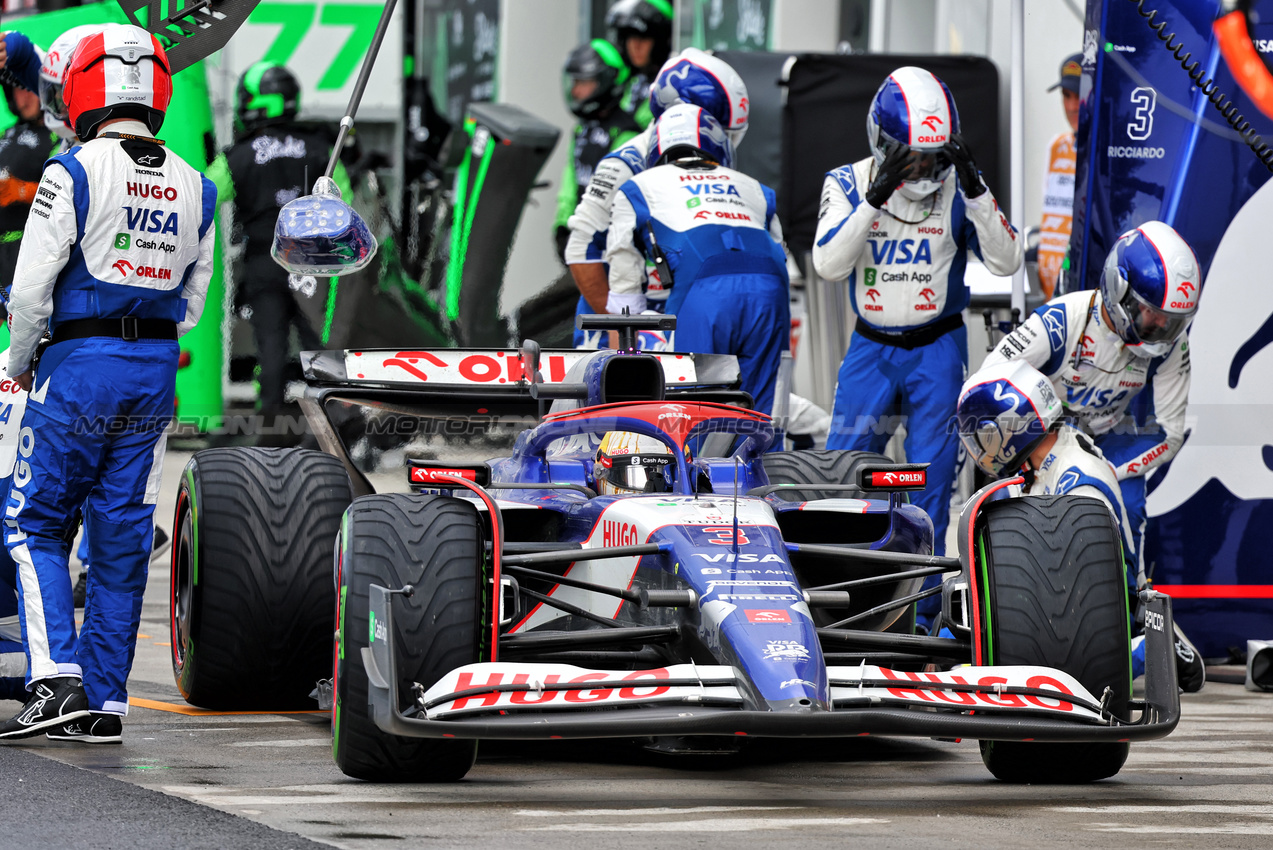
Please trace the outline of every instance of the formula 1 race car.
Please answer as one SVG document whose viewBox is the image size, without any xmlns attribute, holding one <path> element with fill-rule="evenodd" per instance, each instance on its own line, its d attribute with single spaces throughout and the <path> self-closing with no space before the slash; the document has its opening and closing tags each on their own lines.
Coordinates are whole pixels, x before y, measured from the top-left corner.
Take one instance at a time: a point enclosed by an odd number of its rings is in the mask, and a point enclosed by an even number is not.
<svg viewBox="0 0 1273 850">
<path fill-rule="evenodd" d="M 751 411 L 733 356 L 636 352 L 634 331 L 669 327 L 674 317 L 584 317 L 583 326 L 620 332 L 619 350 L 542 352 L 530 341 L 519 351 L 329 351 L 304 354 L 307 417 L 323 450 L 211 449 L 194 455 L 183 478 L 175 516 L 172 591 L 173 668 L 181 692 L 196 706 L 243 709 L 313 707 L 308 695 L 331 693 L 334 757 L 346 775 L 377 781 L 450 781 L 466 775 L 481 739 L 638 738 L 666 751 L 729 750 L 749 737 L 834 737 L 882 734 L 977 740 L 993 775 L 1009 781 L 1081 782 L 1117 774 L 1133 741 L 1166 736 L 1180 720 L 1170 601 L 1144 591 L 1147 671 L 1144 700 L 1132 699 L 1126 588 L 1118 532 L 1104 504 L 1077 496 L 1001 498 L 1011 479 L 980 489 L 961 511 L 958 558 L 932 556 L 932 521 L 904 495 L 925 485 L 924 466 L 857 452 L 780 452 L 770 417 Z M 376 493 L 368 459 L 378 451 L 381 469 L 401 451 L 411 492 Z M 913 633 L 914 603 L 937 591 L 942 594 L 941 636 Z M 514 440 L 510 455 L 481 461 L 502 436 Z M 942 587 L 922 591 L 924 577 L 946 573 Z"/>
</svg>

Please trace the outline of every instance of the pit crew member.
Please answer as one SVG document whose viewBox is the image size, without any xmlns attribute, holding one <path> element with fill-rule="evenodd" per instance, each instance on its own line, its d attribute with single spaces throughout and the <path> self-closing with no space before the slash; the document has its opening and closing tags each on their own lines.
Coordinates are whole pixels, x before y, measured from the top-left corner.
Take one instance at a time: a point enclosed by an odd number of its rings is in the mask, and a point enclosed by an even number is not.
<svg viewBox="0 0 1273 850">
<path fill-rule="evenodd" d="M 1070 494 L 1098 499 L 1109 508 L 1119 529 L 1125 558 L 1130 556 L 1131 531 L 1115 471 L 1090 437 L 1064 419 L 1063 405 L 1050 380 L 1023 359 L 984 367 L 969 378 L 960 392 L 957 413 L 959 435 L 974 463 L 993 478 L 1021 474 L 1025 479 L 1024 496 Z M 1206 671 L 1198 654 L 1177 626 L 1175 644 L 1179 685 L 1188 692 L 1202 690 Z M 1144 634 L 1133 640 L 1133 679 L 1144 673 Z M 1143 580 L 1131 588 L 1133 596 L 1138 588 L 1145 586 Z"/>
<path fill-rule="evenodd" d="M 568 108 L 579 120 L 574 131 L 572 155 L 567 161 L 562 174 L 554 232 L 559 254 L 564 258 L 570 233 L 568 222 L 586 191 L 596 166 L 606 154 L 634 138 L 642 130 L 631 115 L 619 108 L 619 102 L 631 73 L 616 48 L 604 39 L 595 39 L 572 50 L 564 66 L 564 89 Z"/>
<path fill-rule="evenodd" d="M 927 488 L 913 500 L 933 518 L 935 553 L 943 553 L 959 442 L 949 424 L 967 366 L 967 342 L 961 313 L 970 301 L 964 278 L 967 251 L 972 250 L 994 274 L 1009 275 L 1022 264 L 1022 245 L 983 180 L 961 134 L 956 104 L 945 84 L 925 69 L 907 66 L 894 71 L 878 89 L 868 115 L 867 130 L 872 156 L 829 172 L 824 184 L 813 256 L 814 267 L 823 278 L 847 281 L 857 325 L 840 369 L 827 448 L 882 452 L 899 416 L 905 416 L 907 460 L 929 463 Z M 933 596 L 920 604 L 920 624 L 927 628 L 939 602 Z M 937 586 L 938 577 L 930 577 L 925 586 Z"/>
<path fill-rule="evenodd" d="M 4 86 L 4 96 L 8 107 L 18 120 L 0 136 L 0 288 L 7 289 L 11 282 L 28 213 L 34 200 L 44 163 L 57 140 L 45 127 L 38 96 L 35 92 L 7 82 Z"/>
<path fill-rule="evenodd" d="M 670 0 L 617 0 L 607 12 L 605 21 L 612 41 L 617 47 L 631 73 L 623 92 L 620 105 L 623 110 L 630 114 L 641 129 L 648 127 L 657 116 L 651 113 L 648 96 L 651 79 L 670 57 L 672 43 L 673 9 Z"/>
<path fill-rule="evenodd" d="M 1154 220 L 1122 235 L 1108 254 L 1099 289 L 1065 294 L 1038 308 L 1017 330 L 1003 339 L 986 357 L 982 367 L 1023 359 L 1052 380 L 1060 400 L 1079 428 L 1092 437 L 1115 468 L 1133 535 L 1129 551 L 1138 570 L 1143 564 L 1143 540 L 1146 515 L 1145 474 L 1170 460 L 1183 442 L 1190 375 L 1187 325 L 1197 311 L 1201 272 L 1193 251 L 1170 226 Z M 1130 405 L 1152 385 L 1153 418 L 1139 424 Z"/>
<path fill-rule="evenodd" d="M 615 197 L 605 259 L 609 265 L 608 313 L 641 312 L 647 307 L 642 287 L 647 261 L 657 266 L 662 285 L 670 290 L 665 309 L 678 316 L 677 349 L 690 352 L 733 354 L 738 358 L 742 389 L 752 395 L 757 411 L 771 411 L 781 352 L 788 348 L 790 323 L 787 270 L 773 190 L 730 168 L 732 149 L 724 128 L 704 108 L 682 104 L 671 108 L 658 119 L 645 170 L 622 185 Z"/>
<path fill-rule="evenodd" d="M 17 565 L 30 697 L 21 713 L 0 724 L 0 739 L 19 738 L 44 733 L 63 739 L 98 743 L 119 742 L 151 545 L 164 448 L 163 431 L 172 417 L 179 336 L 199 321 L 213 268 L 215 187 L 156 139 L 172 93 L 167 58 L 159 41 L 140 27 L 116 26 L 81 40 L 67 68 L 63 99 L 81 145 L 48 161 L 39 189 L 51 207 L 32 209 L 11 294 L 12 340 L 6 372 L 30 393 L 18 441 L 18 457 L 5 511 L 5 544 Z M 66 531 L 73 511 L 83 504 L 93 557 L 83 627 L 77 640 L 67 564 Z M 33 354 L 47 327 L 53 340 L 32 372 Z"/>
<path fill-rule="evenodd" d="M 604 313 L 608 295 L 607 271 L 603 257 L 611 221 L 611 207 L 616 191 L 634 175 L 645 170 L 653 128 L 649 128 L 601 160 L 578 206 L 569 220 L 570 235 L 566 250 L 566 263 L 581 294 L 580 312 Z M 697 49 L 689 48 L 664 64 L 649 93 L 650 110 L 656 119 L 672 106 L 682 103 L 697 105 L 709 112 L 727 131 L 732 145 L 736 148 L 746 131 L 749 101 L 745 84 L 728 64 Z M 648 296 L 651 302 L 663 302 L 667 296 L 656 277 Z"/>
</svg>

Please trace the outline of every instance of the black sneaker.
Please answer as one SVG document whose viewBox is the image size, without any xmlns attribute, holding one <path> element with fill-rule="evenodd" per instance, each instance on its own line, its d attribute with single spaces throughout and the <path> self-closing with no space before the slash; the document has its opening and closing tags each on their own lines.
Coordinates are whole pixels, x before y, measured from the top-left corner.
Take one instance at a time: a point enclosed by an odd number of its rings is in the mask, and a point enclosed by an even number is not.
<svg viewBox="0 0 1273 850">
<path fill-rule="evenodd" d="M 1200 654 L 1184 634 L 1178 625 L 1174 625 L 1174 645 L 1179 686 L 1185 693 L 1194 693 L 1202 690 L 1205 683 L 1205 666 Z"/>
<path fill-rule="evenodd" d="M 76 677 L 64 676 L 37 681 L 24 706 L 18 714 L 0 724 L 0 739 L 9 739 L 29 737 L 74 720 L 86 718 L 90 715 L 87 700 L 80 679 Z"/>
<path fill-rule="evenodd" d="M 87 570 L 82 570 L 73 589 L 74 608 L 83 609 L 86 603 L 86 594 Z"/>
<path fill-rule="evenodd" d="M 51 740 L 80 742 L 94 744 L 115 744 L 122 743 L 122 719 L 119 715 L 107 713 L 91 712 L 89 717 L 65 723 L 61 727 L 46 733 L 46 737 Z"/>
<path fill-rule="evenodd" d="M 150 560 L 153 563 L 160 559 L 168 550 L 171 544 L 171 540 L 169 536 L 162 528 L 157 526 L 154 531 L 152 548 L 152 552 Z"/>
</svg>

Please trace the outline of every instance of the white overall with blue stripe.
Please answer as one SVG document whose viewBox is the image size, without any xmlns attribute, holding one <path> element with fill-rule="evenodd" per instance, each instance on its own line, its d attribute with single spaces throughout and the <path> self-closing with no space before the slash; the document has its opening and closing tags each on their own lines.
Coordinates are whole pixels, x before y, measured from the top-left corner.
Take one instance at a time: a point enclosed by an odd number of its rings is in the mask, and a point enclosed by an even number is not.
<svg viewBox="0 0 1273 850">
<path fill-rule="evenodd" d="M 854 313 L 870 328 L 889 334 L 921 329 L 959 314 L 970 301 L 964 278 L 968 250 L 974 252 L 994 274 L 1010 274 L 1021 264 L 1022 246 L 988 190 L 974 200 L 966 199 L 952 170 L 937 192 L 916 202 L 895 191 L 880 211 L 864 201 L 864 194 L 874 175 L 873 158 L 829 172 L 824 185 L 812 262 L 822 278 L 847 281 Z M 943 553 L 958 446 L 956 430 L 950 425 L 967 364 L 966 332 L 961 325 L 930 343 L 910 350 L 870 340 L 855 331 L 840 369 L 827 448 L 882 452 L 900 420 L 906 422 L 906 460 L 930 463 L 927 488 L 912 499 L 933 518 L 936 553 Z"/>
<path fill-rule="evenodd" d="M 672 163 L 645 170 L 622 185 L 615 197 L 606 251 L 611 295 L 640 294 L 647 261 L 653 257 L 652 230 L 674 278 L 664 311 L 677 316 L 676 349 L 684 352 L 733 354 L 738 358 L 743 390 L 752 394 L 756 410 L 768 413 L 772 407 L 780 354 L 789 348 L 790 328 L 788 277 L 773 191 L 746 175 L 720 166 L 686 168 Z"/>
<path fill-rule="evenodd" d="M 1061 295 L 1036 310 L 1022 325 L 987 354 L 983 366 L 1023 359 L 1051 379 L 1067 413 L 1086 432 L 1091 434 L 1104 455 L 1114 466 L 1133 535 L 1127 550 L 1136 562 L 1140 562 L 1146 515 L 1146 473 L 1168 462 L 1183 443 L 1191 372 L 1187 334 L 1182 334 L 1165 357 L 1148 359 L 1136 353 L 1103 321 L 1101 293 L 1089 291 Z M 1152 399 L 1151 416 L 1133 417 L 1134 405 Z"/>
<path fill-rule="evenodd" d="M 178 345 L 173 339 L 126 339 L 95 336 L 55 342 L 41 356 L 19 435 L 15 470 L 5 509 L 4 542 L 17 567 L 23 637 L 29 659 L 28 682 L 61 675 L 82 675 L 91 710 L 127 714 L 126 680 L 131 667 L 153 535 L 153 513 L 159 492 L 165 429 L 173 414 Z M 46 327 L 57 337 L 59 328 L 76 320 L 130 317 L 172 322 L 178 335 L 192 328 L 201 315 L 212 270 L 216 192 L 211 182 L 153 140 L 143 124 L 129 120 L 107 128 L 135 138 L 98 138 L 48 161 L 26 230 L 9 305 L 13 320 L 8 372 L 12 377 L 28 371 L 35 347 Z M 83 628 L 76 636 L 66 537 L 69 519 L 82 504 L 92 560 Z"/>
</svg>

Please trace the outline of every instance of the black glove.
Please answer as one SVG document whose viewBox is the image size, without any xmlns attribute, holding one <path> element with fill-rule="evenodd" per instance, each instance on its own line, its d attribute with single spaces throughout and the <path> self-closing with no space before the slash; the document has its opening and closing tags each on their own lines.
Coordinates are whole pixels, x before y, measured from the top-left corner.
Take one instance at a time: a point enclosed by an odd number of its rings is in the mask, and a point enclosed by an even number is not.
<svg viewBox="0 0 1273 850">
<path fill-rule="evenodd" d="M 876 176 L 867 189 L 865 196 L 867 203 L 877 210 L 882 208 L 901 182 L 909 176 L 912 169 L 908 160 L 909 150 L 906 146 L 898 145 L 888 154 L 879 166 Z"/>
<path fill-rule="evenodd" d="M 968 146 L 961 134 L 955 133 L 944 147 L 945 151 L 957 173 L 958 179 L 966 198 L 972 199 L 978 197 L 986 192 L 987 188 L 982 180 L 978 169 Z"/>
</svg>

